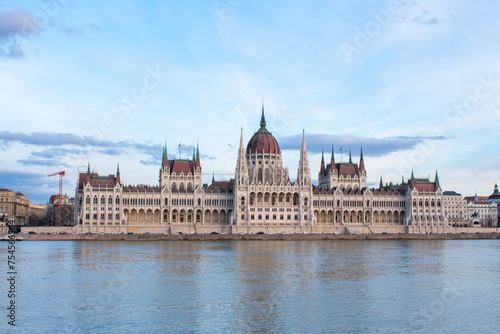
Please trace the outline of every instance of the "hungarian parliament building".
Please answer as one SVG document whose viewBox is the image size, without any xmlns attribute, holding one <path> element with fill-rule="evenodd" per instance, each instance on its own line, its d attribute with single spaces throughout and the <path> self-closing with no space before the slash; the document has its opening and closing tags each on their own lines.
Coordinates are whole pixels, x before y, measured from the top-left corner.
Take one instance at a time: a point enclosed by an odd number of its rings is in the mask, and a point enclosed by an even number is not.
<svg viewBox="0 0 500 334">
<path fill-rule="evenodd" d="M 289 172 L 282 162 L 282 152 L 276 139 L 266 127 L 263 107 L 260 126 L 246 145 L 242 133 L 239 146 L 234 178 L 228 181 L 218 181 L 212 180 L 211 184 L 202 184 L 202 166 L 198 147 L 191 159 L 169 159 L 164 146 L 158 186 L 126 186 L 122 183 L 119 168 L 114 175 L 102 176 L 90 170 L 90 163 L 86 173 L 79 173 L 75 199 L 75 221 L 80 232 L 137 233 L 260 233 L 352 233 L 359 231 L 374 234 L 381 225 L 387 230 L 416 233 L 446 232 L 452 226 L 446 214 L 444 193 L 441 188 L 437 171 L 434 180 L 414 177 L 413 172 L 407 182 L 402 179 L 400 184 L 383 184 L 381 179 L 379 188 L 368 188 L 362 148 L 358 163 L 353 162 L 350 153 L 348 162 L 336 162 L 333 150 L 328 160 L 323 156 L 319 167 L 317 187 L 312 182 L 305 137 L 303 133 L 295 183 L 291 182 Z"/>
</svg>

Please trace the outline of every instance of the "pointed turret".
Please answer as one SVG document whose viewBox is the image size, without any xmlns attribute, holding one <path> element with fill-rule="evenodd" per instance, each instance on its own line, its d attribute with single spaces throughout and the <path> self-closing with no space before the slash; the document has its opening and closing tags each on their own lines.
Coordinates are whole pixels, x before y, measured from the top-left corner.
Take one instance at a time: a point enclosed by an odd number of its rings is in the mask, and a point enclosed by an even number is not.
<svg viewBox="0 0 500 334">
<path fill-rule="evenodd" d="M 167 166 L 168 164 L 168 156 L 167 147 L 167 143 L 165 140 L 165 145 L 163 150 L 162 161 L 162 167 Z"/>
<path fill-rule="evenodd" d="M 200 154 L 199 151 L 199 142 L 197 142 L 196 154 L 195 163 L 195 168 L 201 168 Z"/>
<path fill-rule="evenodd" d="M 349 163 L 352 163 L 351 148 L 349 151 Z"/>
<path fill-rule="evenodd" d="M 297 181 L 301 186 L 305 186 L 310 185 L 311 181 L 310 170 L 308 162 L 306 145 L 305 140 L 305 132 L 303 131 L 302 143 L 301 147 L 299 163 L 297 177 Z"/>
<path fill-rule="evenodd" d="M 331 170 L 335 169 L 334 151 L 334 147 L 332 143 L 331 159 L 330 163 L 331 169 Z"/>
<path fill-rule="evenodd" d="M 266 122 L 264 112 L 264 99 L 262 102 L 262 113 L 261 117 L 260 126 L 261 129 L 265 129 L 266 127 Z"/>
<path fill-rule="evenodd" d="M 383 182 L 382 177 L 381 175 L 380 180 L 379 189 L 382 189 L 383 187 Z"/>
<path fill-rule="evenodd" d="M 121 182 L 120 176 L 120 172 L 119 163 L 117 165 L 116 180 L 116 184 L 120 184 Z"/>
<path fill-rule="evenodd" d="M 88 165 L 87 174 L 90 174 L 90 162 L 88 162 Z"/>
<path fill-rule="evenodd" d="M 213 184 L 215 182 L 214 173 L 213 171 L 212 182 Z"/>
<path fill-rule="evenodd" d="M 360 161 L 359 164 L 359 170 L 361 171 L 365 171 L 364 161 L 362 147 L 361 145 Z"/>
<path fill-rule="evenodd" d="M 323 148 L 322 151 L 322 157 L 320 169 L 320 173 L 324 173 L 325 172 L 325 168 L 324 155 Z"/>
<path fill-rule="evenodd" d="M 414 173 L 412 168 L 411 177 L 412 182 L 414 179 Z"/>
<path fill-rule="evenodd" d="M 437 170 L 436 169 L 435 178 L 435 188 L 436 190 L 440 188 L 440 184 Z"/>
<path fill-rule="evenodd" d="M 246 152 L 244 144 L 243 133 L 243 129 L 241 128 L 240 142 L 240 146 L 238 152 L 238 157 L 237 159 L 235 175 L 237 180 L 238 180 L 239 184 L 246 184 L 246 180 L 248 179 L 247 167 Z"/>
</svg>

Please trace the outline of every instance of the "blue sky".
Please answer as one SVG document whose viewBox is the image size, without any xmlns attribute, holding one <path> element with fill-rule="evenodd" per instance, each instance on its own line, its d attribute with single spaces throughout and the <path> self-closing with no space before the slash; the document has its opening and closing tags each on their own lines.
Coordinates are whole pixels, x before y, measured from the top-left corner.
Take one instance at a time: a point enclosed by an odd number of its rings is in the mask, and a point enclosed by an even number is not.
<svg viewBox="0 0 500 334">
<path fill-rule="evenodd" d="M 64 192 L 74 196 L 78 170 L 86 170 L 89 161 L 93 170 L 104 175 L 115 173 L 118 162 L 124 184 L 157 184 L 163 143 L 167 141 L 169 156 L 178 158 L 180 142 L 183 157 L 191 156 L 193 148 L 199 141 L 205 183 L 216 173 L 216 179 L 227 179 L 234 171 L 241 128 L 246 142 L 258 130 L 262 98 L 265 102 L 267 126 L 282 147 L 284 165 L 288 167 L 292 178 L 296 175 L 302 130 L 305 130 L 312 176 L 316 179 L 323 149 L 328 160 L 333 143 L 337 161 L 342 158 L 338 148 L 343 147 L 345 162 L 350 148 L 356 162 L 362 145 L 370 186 L 377 186 L 381 176 L 385 182 L 397 182 L 410 176 L 412 167 L 416 177 L 433 177 L 438 170 L 442 188 L 467 194 L 489 195 L 499 178 L 500 156 L 498 126 L 500 122 L 500 21 L 497 17 L 500 3 L 464 1 L 270 1 L 251 0 L 181 1 L 0 1 L 0 186 L 25 192 L 35 203 L 44 203 L 58 191 L 57 179 L 45 175 L 65 169 Z"/>
</svg>

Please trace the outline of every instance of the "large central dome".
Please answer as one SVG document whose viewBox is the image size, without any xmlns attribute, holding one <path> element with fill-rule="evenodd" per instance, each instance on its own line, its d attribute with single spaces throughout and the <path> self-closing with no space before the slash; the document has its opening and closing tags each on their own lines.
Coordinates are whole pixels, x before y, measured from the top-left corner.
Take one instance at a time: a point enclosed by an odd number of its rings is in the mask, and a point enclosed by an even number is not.
<svg viewBox="0 0 500 334">
<path fill-rule="evenodd" d="M 264 113 L 264 107 L 262 107 L 262 113 L 260 125 L 260 129 L 255 133 L 249 141 L 246 150 L 246 154 L 280 154 L 280 149 L 278 143 L 275 138 L 266 128 L 266 123 Z"/>
</svg>

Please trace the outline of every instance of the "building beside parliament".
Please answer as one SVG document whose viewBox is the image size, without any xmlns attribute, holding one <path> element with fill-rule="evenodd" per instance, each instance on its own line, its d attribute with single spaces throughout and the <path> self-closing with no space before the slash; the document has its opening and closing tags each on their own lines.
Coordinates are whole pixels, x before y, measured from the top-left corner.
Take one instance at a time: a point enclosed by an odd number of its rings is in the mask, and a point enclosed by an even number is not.
<svg viewBox="0 0 500 334">
<path fill-rule="evenodd" d="M 336 162 L 333 149 L 327 162 L 323 153 L 318 175 L 318 186 L 313 186 L 304 133 L 302 137 L 296 181 L 291 183 L 289 171 L 282 163 L 282 153 L 276 139 L 267 129 L 263 107 L 260 126 L 246 145 L 241 133 L 234 178 L 229 181 L 212 181 L 210 185 L 202 183 L 202 166 L 198 147 L 190 159 L 169 159 L 164 146 L 158 186 L 126 186 L 122 183 L 119 166 L 115 174 L 104 176 L 91 172 L 90 163 L 86 173 L 79 173 L 75 198 L 75 222 L 81 231 L 116 233 L 130 231 L 201 233 L 219 232 L 236 233 L 279 232 L 294 233 L 372 232 L 383 226 L 387 230 L 411 232 L 445 232 L 451 227 L 444 207 L 445 203 L 437 172 L 433 181 L 426 178 L 415 178 L 413 172 L 406 182 L 403 177 L 400 184 L 383 184 L 381 180 L 378 188 L 368 188 L 362 148 L 357 164 L 353 161 L 350 153 L 348 162 Z"/>
</svg>

